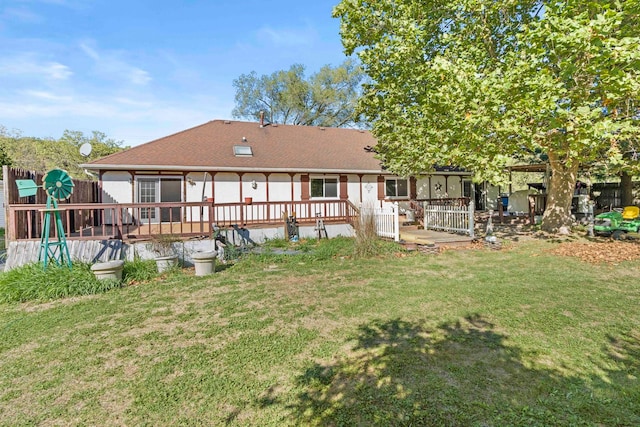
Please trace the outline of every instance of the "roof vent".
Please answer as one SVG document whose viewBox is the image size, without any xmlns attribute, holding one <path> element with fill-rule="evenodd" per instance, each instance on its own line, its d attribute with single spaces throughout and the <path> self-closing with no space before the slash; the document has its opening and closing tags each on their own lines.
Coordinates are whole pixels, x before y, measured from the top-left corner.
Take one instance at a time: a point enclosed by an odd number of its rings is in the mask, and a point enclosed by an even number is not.
<svg viewBox="0 0 640 427">
<path fill-rule="evenodd" d="M 320 127 L 319 129 L 323 131 L 325 130 L 325 127 Z"/>
<path fill-rule="evenodd" d="M 243 135 L 242 140 L 243 142 L 247 142 L 247 138 L 244 136 Z"/>
<path fill-rule="evenodd" d="M 226 120 L 225 119 L 224 124 L 230 124 L 231 123 L 230 120 Z"/>
<path fill-rule="evenodd" d="M 275 123 L 270 126 L 274 127 L 278 127 L 278 125 L 279 124 Z"/>
</svg>

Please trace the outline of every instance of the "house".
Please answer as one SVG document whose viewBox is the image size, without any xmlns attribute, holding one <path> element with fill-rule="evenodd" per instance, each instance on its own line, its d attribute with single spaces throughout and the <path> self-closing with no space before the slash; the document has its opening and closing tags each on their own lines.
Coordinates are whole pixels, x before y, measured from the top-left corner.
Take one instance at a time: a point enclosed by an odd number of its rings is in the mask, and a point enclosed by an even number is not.
<svg viewBox="0 0 640 427">
<path fill-rule="evenodd" d="M 314 127 L 222 120 L 215 120 L 103 158 L 81 166 L 98 173 L 103 203 L 186 203 L 208 201 L 215 207 L 246 205 L 254 206 L 247 213 L 253 221 L 281 219 L 283 206 L 278 203 L 297 202 L 293 209 L 299 217 L 308 219 L 318 214 L 328 217 L 329 202 L 347 202 L 356 207 L 367 205 L 381 206 L 398 201 L 407 207 L 409 200 L 421 200 L 472 197 L 471 173 L 452 168 L 439 170 L 430 175 L 407 179 L 386 172 L 374 152 L 376 141 L 370 132 L 358 129 Z M 165 222 L 180 216 L 184 220 L 195 221 L 208 213 L 195 210 L 181 211 L 177 207 L 173 209 L 148 209 L 138 220 L 153 222 Z M 224 213 L 220 209 L 213 220 L 243 221 L 238 211 Z M 274 209 L 260 209 L 260 205 L 274 205 Z"/>
</svg>

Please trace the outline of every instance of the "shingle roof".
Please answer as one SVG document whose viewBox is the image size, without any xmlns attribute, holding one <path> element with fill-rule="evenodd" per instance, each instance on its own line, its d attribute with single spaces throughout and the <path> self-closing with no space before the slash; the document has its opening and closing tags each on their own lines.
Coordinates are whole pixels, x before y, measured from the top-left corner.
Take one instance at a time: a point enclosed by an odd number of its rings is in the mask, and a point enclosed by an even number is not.
<svg viewBox="0 0 640 427">
<path fill-rule="evenodd" d="M 370 132 L 356 129 L 332 128 L 286 125 L 266 125 L 261 128 L 259 123 L 235 121 L 216 120 L 132 148 L 94 161 L 84 166 L 94 169 L 155 169 L 214 170 L 305 171 L 378 172 L 382 170 L 380 161 L 374 158 L 374 153 L 366 149 L 375 146 L 376 141 Z M 250 157 L 234 155 L 234 145 L 250 146 L 254 154 Z"/>
</svg>

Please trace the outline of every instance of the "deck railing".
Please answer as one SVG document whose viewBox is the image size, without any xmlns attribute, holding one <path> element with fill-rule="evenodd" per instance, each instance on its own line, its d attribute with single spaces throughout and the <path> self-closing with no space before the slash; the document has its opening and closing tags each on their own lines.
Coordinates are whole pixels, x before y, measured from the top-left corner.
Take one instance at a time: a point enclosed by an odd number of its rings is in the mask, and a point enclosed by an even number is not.
<svg viewBox="0 0 640 427">
<path fill-rule="evenodd" d="M 321 201 L 268 202 L 211 204 L 210 202 L 143 203 L 123 204 L 114 203 L 90 204 L 72 204 L 60 203 L 61 217 L 66 238 L 72 240 L 105 239 L 113 238 L 124 239 L 145 238 L 165 234 L 176 234 L 184 237 L 205 235 L 210 236 L 214 224 L 220 227 L 283 224 L 283 216 L 294 215 L 300 223 L 314 223 L 319 215 L 326 222 L 342 222 L 353 223 L 353 219 L 358 216 L 358 210 L 351 202 L 343 200 L 327 200 Z M 8 206 L 7 237 L 9 241 L 36 239 L 40 239 L 45 205 L 23 204 L 17 204 Z M 52 227 L 52 235 L 56 231 Z"/>
</svg>

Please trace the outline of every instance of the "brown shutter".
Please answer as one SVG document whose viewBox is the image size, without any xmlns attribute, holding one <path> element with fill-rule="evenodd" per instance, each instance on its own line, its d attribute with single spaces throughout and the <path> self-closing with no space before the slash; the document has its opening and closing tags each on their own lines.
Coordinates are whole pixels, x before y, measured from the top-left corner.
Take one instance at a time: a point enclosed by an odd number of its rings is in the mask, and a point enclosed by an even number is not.
<svg viewBox="0 0 640 427">
<path fill-rule="evenodd" d="M 310 194 L 309 175 L 302 175 L 300 176 L 301 186 L 301 200 L 309 200 L 310 198 Z"/>
<path fill-rule="evenodd" d="M 343 200 L 347 200 L 348 198 L 348 177 L 345 175 L 340 175 L 340 199 Z"/>
<path fill-rule="evenodd" d="M 383 200 L 385 197 L 385 180 L 384 176 L 380 175 L 377 179 L 378 185 L 378 200 Z"/>
<path fill-rule="evenodd" d="M 412 201 L 417 199 L 417 180 L 416 178 L 412 176 L 409 180 L 410 187 L 409 192 L 409 197 Z"/>
</svg>

